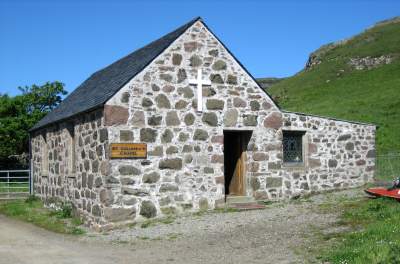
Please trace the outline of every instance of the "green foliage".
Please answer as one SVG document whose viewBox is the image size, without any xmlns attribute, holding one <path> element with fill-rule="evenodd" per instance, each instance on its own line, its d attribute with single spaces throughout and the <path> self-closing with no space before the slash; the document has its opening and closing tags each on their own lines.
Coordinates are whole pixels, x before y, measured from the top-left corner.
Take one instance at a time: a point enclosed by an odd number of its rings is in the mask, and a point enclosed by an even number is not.
<svg viewBox="0 0 400 264">
<path fill-rule="evenodd" d="M 13 218 L 31 223 L 38 226 L 54 232 L 66 234 L 83 234 L 84 230 L 78 227 L 82 224 L 79 218 L 75 218 L 71 216 L 72 207 L 68 206 L 57 211 L 44 208 L 43 204 L 36 196 L 30 196 L 25 201 L 21 200 L 2 202 L 0 204 L 0 213 Z"/>
<path fill-rule="evenodd" d="M 331 263 L 400 263 L 400 228 L 399 224 L 400 218 L 400 206 L 397 201 L 390 199 L 377 199 L 366 201 L 353 201 L 346 204 L 342 218 L 341 224 L 353 227 L 361 231 L 343 233 L 335 237 L 338 243 L 334 243 L 332 247 L 325 249 L 321 257 L 324 261 Z"/>
<path fill-rule="evenodd" d="M 57 82 L 48 82 L 40 86 L 35 85 L 23 87 L 18 87 L 22 94 L 12 97 L 6 95 L 0 95 L 0 167 L 5 167 L 7 162 L 10 163 L 10 156 L 15 155 L 20 155 L 24 153 L 28 153 L 29 136 L 28 131 L 29 129 L 62 101 L 62 97 L 68 93 L 64 90 L 64 84 Z"/>
<path fill-rule="evenodd" d="M 379 126 L 377 133 L 377 147 L 378 153 L 400 151 L 400 121 L 400 94 L 400 20 L 376 26 L 346 41 L 339 44 L 325 46 L 313 54 L 321 63 L 301 72 L 274 85 L 268 90 L 273 96 L 278 98 L 280 104 L 284 109 L 351 120 L 357 121 L 370 122 Z M 368 70 L 355 70 L 348 63 L 350 58 L 377 57 L 383 55 L 389 55 L 395 59 L 392 63 Z"/>
</svg>

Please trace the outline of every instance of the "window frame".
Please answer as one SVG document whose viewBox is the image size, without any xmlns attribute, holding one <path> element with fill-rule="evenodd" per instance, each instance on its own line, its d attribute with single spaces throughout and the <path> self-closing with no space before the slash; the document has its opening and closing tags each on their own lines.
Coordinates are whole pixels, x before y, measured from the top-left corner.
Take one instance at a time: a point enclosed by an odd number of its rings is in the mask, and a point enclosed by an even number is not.
<svg viewBox="0 0 400 264">
<path fill-rule="evenodd" d="M 76 148 L 75 143 L 76 145 L 75 136 L 75 126 L 72 122 L 67 125 L 66 129 L 68 138 L 68 164 L 67 169 L 68 167 L 68 173 L 67 177 L 71 178 L 75 178 L 76 168 Z"/>
<path fill-rule="evenodd" d="M 307 140 L 307 131 L 303 130 L 282 130 L 282 163 L 284 167 L 291 168 L 305 168 L 307 163 L 307 158 L 306 160 L 307 154 L 307 145 L 308 147 Z M 296 134 L 300 136 L 301 138 L 301 147 L 302 161 L 297 162 L 285 161 L 284 158 L 285 154 L 283 153 L 285 152 L 284 147 L 284 141 L 285 133 L 290 134 Z"/>
<path fill-rule="evenodd" d="M 48 177 L 49 173 L 49 156 L 47 135 L 47 131 L 43 132 L 45 133 L 41 133 L 41 137 L 40 135 L 41 141 L 40 148 L 41 162 L 40 166 L 41 172 L 41 176 L 44 177 Z"/>
</svg>

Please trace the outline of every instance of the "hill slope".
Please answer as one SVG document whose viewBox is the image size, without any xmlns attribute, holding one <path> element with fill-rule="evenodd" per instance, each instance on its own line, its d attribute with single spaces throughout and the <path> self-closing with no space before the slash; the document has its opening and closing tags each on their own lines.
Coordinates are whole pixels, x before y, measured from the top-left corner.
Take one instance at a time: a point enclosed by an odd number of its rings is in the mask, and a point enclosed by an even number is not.
<svg viewBox="0 0 400 264">
<path fill-rule="evenodd" d="M 349 39 L 336 43 L 326 45 L 311 54 L 306 66 L 303 70 L 294 76 L 283 80 L 271 86 L 267 91 L 276 98 L 283 109 L 328 116 L 358 121 L 371 122 L 378 125 L 377 149 L 379 153 L 400 152 L 400 17 L 393 19 L 381 22 L 361 33 Z"/>
</svg>

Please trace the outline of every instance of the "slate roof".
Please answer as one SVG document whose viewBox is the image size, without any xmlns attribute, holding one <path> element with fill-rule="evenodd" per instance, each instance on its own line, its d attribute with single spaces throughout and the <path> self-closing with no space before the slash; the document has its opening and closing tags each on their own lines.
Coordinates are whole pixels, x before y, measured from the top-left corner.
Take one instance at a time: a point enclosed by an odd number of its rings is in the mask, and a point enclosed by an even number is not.
<svg viewBox="0 0 400 264">
<path fill-rule="evenodd" d="M 89 111 L 102 106 L 117 92 L 128 82 L 139 73 L 191 26 L 201 18 L 197 17 L 184 25 L 162 37 L 139 49 L 121 59 L 102 69 L 94 73 L 62 101 L 58 107 L 48 114 L 31 128 L 30 131 L 33 131 L 55 122 L 67 119 L 77 114 Z"/>
</svg>

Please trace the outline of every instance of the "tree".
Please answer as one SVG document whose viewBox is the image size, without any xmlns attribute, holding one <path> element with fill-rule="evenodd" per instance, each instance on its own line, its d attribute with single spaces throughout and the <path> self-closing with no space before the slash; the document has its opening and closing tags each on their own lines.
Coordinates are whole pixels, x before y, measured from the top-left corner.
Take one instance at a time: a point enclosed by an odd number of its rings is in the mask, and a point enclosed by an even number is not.
<svg viewBox="0 0 400 264">
<path fill-rule="evenodd" d="M 61 103 L 62 99 L 67 93 L 64 88 L 64 83 L 57 82 L 48 82 L 40 86 L 35 85 L 22 87 L 18 88 L 22 94 L 12 97 L 6 94 L 0 95 L 0 168 L 11 168 L 26 165 L 21 163 L 21 159 L 17 159 L 22 156 L 26 157 L 29 149 L 29 135 L 28 130 L 49 112 L 55 108 Z"/>
</svg>

